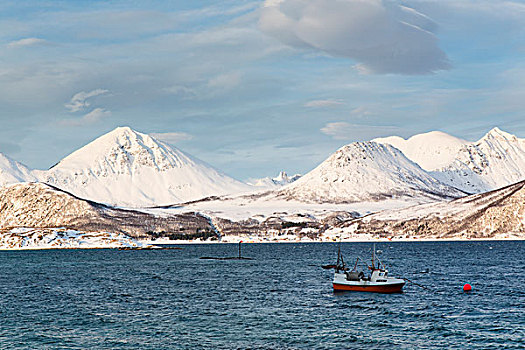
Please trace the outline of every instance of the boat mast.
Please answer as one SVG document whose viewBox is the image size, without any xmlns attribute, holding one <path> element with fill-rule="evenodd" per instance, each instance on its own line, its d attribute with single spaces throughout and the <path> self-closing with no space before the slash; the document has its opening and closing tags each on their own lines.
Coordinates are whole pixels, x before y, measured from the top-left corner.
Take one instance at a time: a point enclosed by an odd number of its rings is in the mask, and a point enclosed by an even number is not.
<svg viewBox="0 0 525 350">
<path fill-rule="evenodd" d="M 336 265 L 338 269 L 340 264 L 341 250 L 341 242 L 340 240 L 338 247 L 337 263 Z"/>
<path fill-rule="evenodd" d="M 372 259 L 372 269 L 375 269 L 375 252 L 376 248 L 375 247 L 375 243 L 373 244 Z"/>
</svg>

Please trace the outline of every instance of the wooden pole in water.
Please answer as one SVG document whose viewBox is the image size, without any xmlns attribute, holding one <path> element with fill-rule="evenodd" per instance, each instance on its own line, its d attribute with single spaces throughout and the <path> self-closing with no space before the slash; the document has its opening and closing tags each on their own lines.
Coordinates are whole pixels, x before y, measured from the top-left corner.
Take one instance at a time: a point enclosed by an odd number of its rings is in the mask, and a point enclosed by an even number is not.
<svg viewBox="0 0 525 350">
<path fill-rule="evenodd" d="M 241 245 L 242 241 L 239 241 L 239 245 L 238 249 L 239 253 L 239 258 L 241 258 Z"/>
</svg>

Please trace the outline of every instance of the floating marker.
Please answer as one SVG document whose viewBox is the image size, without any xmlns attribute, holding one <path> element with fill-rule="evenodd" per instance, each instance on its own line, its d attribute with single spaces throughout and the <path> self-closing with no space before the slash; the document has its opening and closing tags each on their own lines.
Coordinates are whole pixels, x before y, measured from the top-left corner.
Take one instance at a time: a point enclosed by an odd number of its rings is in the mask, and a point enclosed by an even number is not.
<svg viewBox="0 0 525 350">
<path fill-rule="evenodd" d="M 463 291 L 468 292 L 472 290 L 472 289 L 471 285 L 467 283 L 467 285 L 466 283 L 463 287 Z"/>
</svg>

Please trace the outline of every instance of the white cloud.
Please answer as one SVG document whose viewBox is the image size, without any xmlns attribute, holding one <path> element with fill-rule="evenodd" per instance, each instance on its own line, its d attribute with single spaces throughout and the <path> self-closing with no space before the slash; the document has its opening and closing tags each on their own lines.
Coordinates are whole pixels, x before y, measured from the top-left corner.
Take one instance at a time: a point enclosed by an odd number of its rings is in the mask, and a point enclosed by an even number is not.
<svg viewBox="0 0 525 350">
<path fill-rule="evenodd" d="M 268 0 L 261 10 L 259 25 L 262 30 L 292 47 L 316 49 L 337 56 L 350 58 L 358 62 L 357 68 L 364 73 L 427 74 L 450 67 L 446 54 L 438 46 L 438 41 L 434 33 L 437 25 L 422 13 L 388 0 Z"/>
<path fill-rule="evenodd" d="M 32 37 L 33 38 L 25 38 L 18 40 L 10 42 L 7 46 L 10 48 L 16 48 L 33 46 L 46 44 L 48 43 L 46 40 Z"/>
<path fill-rule="evenodd" d="M 164 92 L 171 95 L 176 95 L 186 99 L 189 99 L 194 97 L 198 94 L 195 90 L 195 89 L 182 85 L 174 85 L 161 89 Z"/>
<path fill-rule="evenodd" d="M 103 108 L 96 108 L 84 115 L 79 119 L 71 119 L 63 120 L 59 123 L 66 126 L 80 126 L 92 124 L 110 116 L 111 112 Z"/>
<path fill-rule="evenodd" d="M 339 100 L 327 99 L 325 100 L 313 100 L 308 102 L 303 105 L 306 107 L 314 108 L 333 107 L 337 106 L 345 104 L 345 103 Z"/>
<path fill-rule="evenodd" d="M 240 85 L 242 76 L 240 72 L 229 72 L 231 73 L 221 74 L 209 80 L 207 86 L 212 89 L 223 90 L 230 90 Z"/>
<path fill-rule="evenodd" d="M 65 107 L 71 112 L 77 112 L 82 110 L 90 106 L 88 99 L 97 96 L 105 94 L 110 91 L 103 89 L 97 89 L 87 92 L 82 91 L 76 94 L 72 97 L 69 103 L 65 104 Z"/>
<path fill-rule="evenodd" d="M 165 142 L 175 144 L 181 141 L 191 140 L 193 137 L 192 135 L 182 132 L 170 132 L 168 133 L 153 133 L 149 135 L 153 136 L 153 137 Z"/>
<path fill-rule="evenodd" d="M 356 117 L 363 118 L 373 114 L 372 112 L 365 107 L 363 106 L 359 107 L 358 107 L 352 110 L 350 113 L 351 116 Z"/>
<path fill-rule="evenodd" d="M 393 134 L 400 131 L 399 127 L 389 126 L 364 125 L 352 124 L 345 122 L 330 122 L 320 129 L 321 132 L 337 140 L 351 140 L 356 141 L 369 140 L 380 136 Z"/>
<path fill-rule="evenodd" d="M 102 108 L 95 108 L 95 109 L 88 113 L 83 116 L 82 119 L 85 123 L 90 124 L 98 121 L 103 118 L 107 117 L 111 115 L 111 112 Z"/>
</svg>

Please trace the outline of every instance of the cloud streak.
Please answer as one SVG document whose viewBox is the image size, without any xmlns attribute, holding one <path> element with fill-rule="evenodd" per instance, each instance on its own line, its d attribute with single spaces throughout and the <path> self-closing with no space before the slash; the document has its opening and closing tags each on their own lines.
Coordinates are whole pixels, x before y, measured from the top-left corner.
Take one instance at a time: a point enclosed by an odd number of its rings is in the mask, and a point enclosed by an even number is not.
<svg viewBox="0 0 525 350">
<path fill-rule="evenodd" d="M 90 106 L 90 102 L 87 100 L 90 98 L 105 94 L 106 94 L 110 91 L 103 89 L 97 89 L 87 92 L 82 91 L 76 94 L 72 97 L 69 103 L 65 104 L 66 109 L 73 113 L 83 110 Z"/>
<path fill-rule="evenodd" d="M 343 101 L 330 99 L 326 99 L 324 100 L 313 100 L 308 102 L 304 104 L 304 107 L 313 108 L 334 107 L 341 105 L 345 105 Z"/>
<path fill-rule="evenodd" d="M 111 116 L 111 112 L 103 108 L 96 108 L 84 115 L 79 119 L 71 119 L 63 120 L 59 123 L 65 126 L 79 126 L 90 125 L 110 116 Z"/>
<path fill-rule="evenodd" d="M 96 89 L 88 92 L 82 91 L 75 94 L 68 103 L 63 106 L 71 113 L 75 113 L 86 110 L 92 103 L 88 100 L 94 97 L 107 94 L 110 90 L 102 89 Z M 110 116 L 111 112 L 105 108 L 97 107 L 86 113 L 81 118 L 75 119 L 68 119 L 60 121 L 60 124 L 66 126 L 80 126 L 93 124 Z"/>
<path fill-rule="evenodd" d="M 10 42 L 7 46 L 10 48 L 18 48 L 42 45 L 48 44 L 49 43 L 45 40 L 40 38 L 30 37 L 32 38 L 25 38 L 18 40 Z"/>
<path fill-rule="evenodd" d="M 209 88 L 223 91 L 226 90 L 230 90 L 240 85 L 242 76 L 240 72 L 230 72 L 232 73 L 221 74 L 217 76 L 210 79 L 207 84 Z"/>
<path fill-rule="evenodd" d="M 158 139 L 165 142 L 175 144 L 181 141 L 185 141 L 193 139 L 193 136 L 187 133 L 181 132 L 169 132 L 167 133 L 151 133 L 150 135 L 157 139 Z"/>
<path fill-rule="evenodd" d="M 393 126 L 362 125 L 343 122 L 330 122 L 320 129 L 320 131 L 336 140 L 351 140 L 355 141 L 362 140 L 369 140 L 377 136 L 374 135 L 389 135 L 398 132 L 400 128 Z"/>
<path fill-rule="evenodd" d="M 438 40 L 434 34 L 437 26 L 429 17 L 412 9 L 387 0 L 267 0 L 261 11 L 259 26 L 263 31 L 290 46 L 303 49 L 307 48 L 322 51 L 334 56 L 349 58 L 358 62 L 356 68 L 362 73 L 373 73 L 382 74 L 391 73 L 411 75 L 426 74 L 450 68 L 447 56 L 438 46 Z"/>
</svg>

